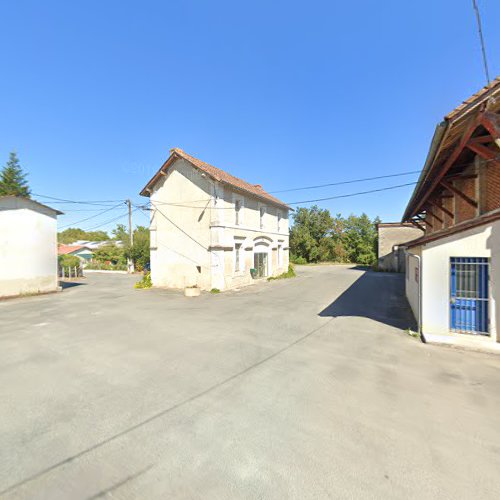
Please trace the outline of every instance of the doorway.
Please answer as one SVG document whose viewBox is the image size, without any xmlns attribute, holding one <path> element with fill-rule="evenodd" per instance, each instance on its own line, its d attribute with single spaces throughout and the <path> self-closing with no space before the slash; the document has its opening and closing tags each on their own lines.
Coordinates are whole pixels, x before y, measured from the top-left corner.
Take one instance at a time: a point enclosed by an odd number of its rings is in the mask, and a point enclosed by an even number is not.
<svg viewBox="0 0 500 500">
<path fill-rule="evenodd" d="M 451 257 L 450 262 L 450 322 L 451 330 L 458 333 L 463 333 L 488 335 L 489 325 L 488 309 L 489 305 L 488 289 L 489 271 L 489 263 L 487 258 L 459 257 Z"/>
<path fill-rule="evenodd" d="M 268 259 L 268 254 L 263 252 L 254 253 L 254 267 L 256 270 L 256 277 L 258 278 L 267 277 Z"/>
</svg>

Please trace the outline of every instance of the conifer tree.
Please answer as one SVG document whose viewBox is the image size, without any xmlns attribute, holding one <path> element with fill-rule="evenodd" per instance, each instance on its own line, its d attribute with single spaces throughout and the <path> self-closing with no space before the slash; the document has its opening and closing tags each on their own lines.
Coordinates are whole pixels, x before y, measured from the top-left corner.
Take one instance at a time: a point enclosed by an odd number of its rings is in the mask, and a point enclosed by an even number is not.
<svg viewBox="0 0 500 500">
<path fill-rule="evenodd" d="M 30 197 L 30 190 L 26 179 L 27 175 L 23 172 L 16 154 L 15 152 L 11 152 L 8 161 L 0 173 L 0 196 L 6 196 L 11 195 L 25 197 Z"/>
</svg>

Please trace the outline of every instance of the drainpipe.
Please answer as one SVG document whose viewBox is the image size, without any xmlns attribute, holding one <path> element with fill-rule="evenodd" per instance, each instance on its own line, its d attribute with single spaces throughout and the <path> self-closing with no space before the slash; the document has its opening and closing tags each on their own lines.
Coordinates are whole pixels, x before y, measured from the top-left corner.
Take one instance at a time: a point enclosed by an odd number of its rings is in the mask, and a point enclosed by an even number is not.
<svg viewBox="0 0 500 500">
<path fill-rule="evenodd" d="M 417 259 L 419 271 L 418 296 L 418 332 L 423 343 L 425 343 L 425 338 L 422 331 L 422 301 L 423 279 L 423 262 L 420 256 L 409 252 L 405 249 L 405 254 L 416 259 Z"/>
</svg>

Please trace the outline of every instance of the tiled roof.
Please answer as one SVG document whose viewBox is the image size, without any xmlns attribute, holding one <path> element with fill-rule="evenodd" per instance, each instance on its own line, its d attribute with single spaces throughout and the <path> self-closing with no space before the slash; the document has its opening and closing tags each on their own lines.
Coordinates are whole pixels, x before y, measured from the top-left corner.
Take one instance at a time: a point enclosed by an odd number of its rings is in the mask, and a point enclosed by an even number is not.
<svg viewBox="0 0 500 500">
<path fill-rule="evenodd" d="M 70 245 L 61 244 L 59 245 L 58 246 L 58 255 L 61 255 L 70 254 L 77 251 L 81 249 L 88 248 L 82 245 L 78 246 L 74 246 Z"/>
<path fill-rule="evenodd" d="M 200 170 L 206 173 L 215 180 L 251 194 L 258 198 L 266 200 L 276 205 L 291 208 L 282 201 L 268 193 L 258 184 L 251 184 L 224 171 L 216 167 L 194 157 L 185 152 L 179 148 L 172 148 L 170 157 L 160 170 L 149 182 L 141 192 L 141 195 L 148 196 L 147 189 L 152 187 L 158 179 L 161 171 L 168 165 L 173 157 L 180 157 L 187 161 Z"/>
<path fill-rule="evenodd" d="M 470 105 L 476 105 L 481 102 L 481 98 L 486 96 L 486 94 L 500 84 L 500 75 L 492 81 L 477 92 L 464 101 L 452 111 L 445 117 L 446 120 L 450 120 L 456 118 L 461 112 L 466 110 Z"/>
</svg>

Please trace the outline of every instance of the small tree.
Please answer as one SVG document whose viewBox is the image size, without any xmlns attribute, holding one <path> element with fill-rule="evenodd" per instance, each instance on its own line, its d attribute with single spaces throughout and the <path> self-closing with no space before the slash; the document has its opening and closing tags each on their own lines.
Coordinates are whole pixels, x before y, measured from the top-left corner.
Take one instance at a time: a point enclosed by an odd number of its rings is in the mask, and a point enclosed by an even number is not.
<svg viewBox="0 0 500 500">
<path fill-rule="evenodd" d="M 0 196 L 7 196 L 9 195 L 25 197 L 30 197 L 30 190 L 26 179 L 27 175 L 23 172 L 16 154 L 15 152 L 11 152 L 10 155 L 9 160 L 0 173 Z"/>
<path fill-rule="evenodd" d="M 77 256 L 66 254 L 62 255 L 61 254 L 58 258 L 59 265 L 62 267 L 79 267 L 80 265 L 80 260 Z"/>
</svg>

